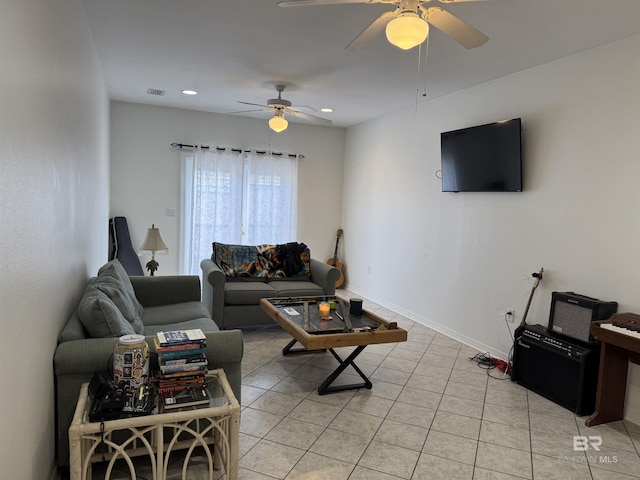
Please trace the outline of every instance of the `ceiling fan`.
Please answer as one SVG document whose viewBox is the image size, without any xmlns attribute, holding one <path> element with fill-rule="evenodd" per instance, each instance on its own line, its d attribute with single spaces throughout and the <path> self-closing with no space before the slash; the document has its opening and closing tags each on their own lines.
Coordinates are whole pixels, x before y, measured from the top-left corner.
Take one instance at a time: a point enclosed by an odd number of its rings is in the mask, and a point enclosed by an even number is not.
<svg viewBox="0 0 640 480">
<path fill-rule="evenodd" d="M 238 103 L 255 106 L 264 107 L 260 109 L 232 112 L 228 112 L 231 114 L 239 114 L 253 112 L 268 112 L 273 111 L 274 115 L 269 121 L 269 127 L 277 133 L 284 131 L 288 126 L 288 122 L 285 118 L 285 113 L 289 115 L 299 117 L 306 120 L 325 125 L 332 125 L 331 121 L 317 116 L 302 112 L 292 108 L 292 103 L 288 100 L 282 98 L 282 93 L 287 86 L 283 84 L 276 84 L 275 87 L 278 93 L 278 97 L 273 99 L 268 99 L 265 105 L 242 101 L 238 101 Z M 314 107 L 304 106 L 296 106 L 296 108 L 308 108 L 315 111 Z"/>
<path fill-rule="evenodd" d="M 384 12 L 376 19 L 354 40 L 347 46 L 347 50 L 356 50 L 364 47 L 385 28 L 388 41 L 405 50 L 415 47 L 425 41 L 428 35 L 430 24 L 468 49 L 478 47 L 486 43 L 488 37 L 472 26 L 440 7 L 425 7 L 431 0 L 289 0 L 279 1 L 278 6 L 284 7 L 314 5 L 343 4 L 353 4 L 357 3 L 372 4 L 388 4 L 397 6 L 396 10 Z M 442 3 L 453 3 L 483 0 L 438 0 Z"/>
</svg>

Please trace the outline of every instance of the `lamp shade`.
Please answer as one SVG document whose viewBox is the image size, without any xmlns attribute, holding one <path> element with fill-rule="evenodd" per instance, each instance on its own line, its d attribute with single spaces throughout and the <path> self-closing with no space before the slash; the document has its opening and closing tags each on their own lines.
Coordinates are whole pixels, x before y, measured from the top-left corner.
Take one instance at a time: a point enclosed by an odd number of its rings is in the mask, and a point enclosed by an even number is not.
<svg viewBox="0 0 640 480">
<path fill-rule="evenodd" d="M 142 246 L 141 245 L 141 250 L 151 251 L 153 252 L 163 250 L 168 250 L 168 248 L 162 239 L 158 228 L 155 228 L 155 224 L 152 224 L 152 227 L 148 229 L 146 238 Z"/>
<path fill-rule="evenodd" d="M 428 23 L 419 17 L 417 13 L 413 12 L 404 12 L 388 23 L 385 30 L 388 41 L 392 44 L 402 49 L 407 50 L 412 48 L 424 42 L 429 34 L 429 27 Z"/>
<path fill-rule="evenodd" d="M 276 132 L 279 133 L 287 129 L 288 125 L 288 121 L 283 117 L 281 113 L 280 114 L 276 113 L 269 121 L 269 127 Z"/>
</svg>

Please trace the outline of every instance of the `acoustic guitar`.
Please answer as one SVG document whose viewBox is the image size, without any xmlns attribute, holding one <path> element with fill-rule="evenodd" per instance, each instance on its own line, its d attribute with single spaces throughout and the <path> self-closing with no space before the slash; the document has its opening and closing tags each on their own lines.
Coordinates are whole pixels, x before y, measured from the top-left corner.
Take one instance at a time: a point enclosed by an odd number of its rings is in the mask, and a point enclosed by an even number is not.
<svg viewBox="0 0 640 480">
<path fill-rule="evenodd" d="M 333 257 L 327 260 L 327 264 L 338 268 L 340 272 L 340 276 L 336 282 L 336 288 L 340 287 L 344 284 L 345 278 L 343 272 L 343 263 L 338 261 L 338 257 L 339 241 L 344 231 L 340 228 L 337 232 L 337 236 L 335 248 L 334 255 Z"/>
</svg>

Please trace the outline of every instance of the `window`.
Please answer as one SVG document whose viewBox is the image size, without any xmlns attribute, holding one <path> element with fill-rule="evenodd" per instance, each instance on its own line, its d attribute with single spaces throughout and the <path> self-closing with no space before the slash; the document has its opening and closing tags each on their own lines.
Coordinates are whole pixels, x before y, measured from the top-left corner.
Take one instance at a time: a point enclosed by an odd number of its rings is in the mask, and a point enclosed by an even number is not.
<svg viewBox="0 0 640 480">
<path fill-rule="evenodd" d="M 255 245 L 265 243 L 284 243 L 295 240 L 296 228 L 297 181 L 297 159 L 288 156 L 236 151 L 197 148 L 192 152 L 182 153 L 182 251 L 180 269 L 181 273 L 200 275 L 200 260 L 211 257 L 211 245 L 214 241 L 233 244 Z"/>
</svg>

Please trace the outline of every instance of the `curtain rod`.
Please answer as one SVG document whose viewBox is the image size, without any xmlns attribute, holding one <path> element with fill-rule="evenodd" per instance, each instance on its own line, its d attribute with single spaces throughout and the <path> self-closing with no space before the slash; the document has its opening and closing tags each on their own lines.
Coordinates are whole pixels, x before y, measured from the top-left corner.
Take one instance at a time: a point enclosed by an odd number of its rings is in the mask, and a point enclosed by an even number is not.
<svg viewBox="0 0 640 480">
<path fill-rule="evenodd" d="M 269 154 L 276 156 L 287 156 L 293 158 L 303 159 L 306 157 L 302 154 L 296 154 L 277 152 L 270 152 L 266 150 L 260 150 L 256 149 L 254 150 L 244 149 L 232 147 L 224 147 L 216 146 L 212 147 L 204 145 L 194 145 L 177 143 L 173 142 L 170 146 L 174 148 L 180 148 L 178 149 L 188 148 L 192 148 L 194 149 L 198 147 L 202 149 L 215 149 L 219 151 L 225 151 L 229 150 L 236 153 L 248 152 L 255 151 L 256 153 L 264 155 Z"/>
</svg>

